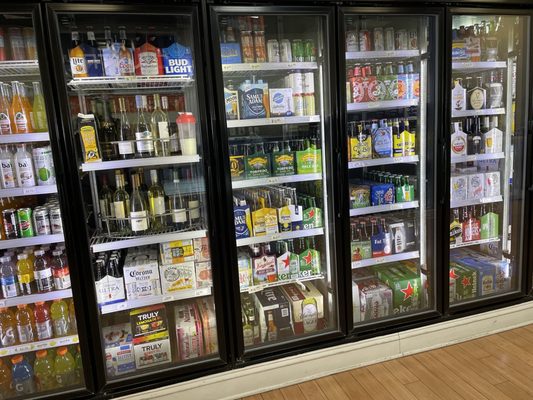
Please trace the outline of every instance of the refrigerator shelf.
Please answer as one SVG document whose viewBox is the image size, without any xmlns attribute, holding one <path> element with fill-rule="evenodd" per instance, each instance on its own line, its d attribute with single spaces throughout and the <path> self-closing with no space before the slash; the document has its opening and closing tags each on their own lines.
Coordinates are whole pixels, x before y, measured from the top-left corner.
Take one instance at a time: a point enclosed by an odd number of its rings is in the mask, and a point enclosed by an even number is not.
<svg viewBox="0 0 533 400">
<path fill-rule="evenodd" d="M 151 157 L 149 158 L 138 158 L 123 160 L 104 161 L 88 163 L 82 163 L 80 168 L 83 172 L 94 171 L 98 171 L 137 167 L 184 164 L 195 163 L 200 161 L 200 155 L 188 155 L 186 156 Z"/>
<path fill-rule="evenodd" d="M 121 89 L 137 89 L 172 88 L 179 88 L 192 86 L 195 81 L 191 78 L 186 78 L 178 76 L 164 75 L 162 76 L 126 76 L 108 77 L 104 76 L 100 77 L 75 78 L 67 83 L 68 87 L 74 90 L 98 90 Z"/>
<path fill-rule="evenodd" d="M 377 110 L 382 110 L 400 108 L 405 108 L 419 105 L 419 99 L 402 99 L 400 100 L 387 100 L 374 102 L 352 103 L 347 103 L 347 111 L 350 112 L 358 111 Z"/>
<path fill-rule="evenodd" d="M 1 357 L 20 354 L 39 350 L 71 345 L 79 343 L 78 335 L 70 335 L 72 336 L 67 336 L 45 340 L 41 341 L 17 345 L 8 347 L 0 348 L 0 355 Z"/>
<path fill-rule="evenodd" d="M 286 183 L 299 182 L 311 181 L 322 180 L 322 173 L 313 173 L 311 174 L 298 174 L 286 176 L 280 176 L 264 178 L 232 181 L 232 188 L 236 189 L 269 185 Z"/>
<path fill-rule="evenodd" d="M 359 260 L 361 261 L 353 261 L 351 264 L 351 268 L 354 269 L 365 267 L 374 266 L 394 262 L 402 261 L 411 259 L 415 259 L 420 257 L 419 251 L 412 251 L 408 252 L 400 253 L 381 257 Z"/>
<path fill-rule="evenodd" d="M 418 154 L 413 156 L 394 157 L 388 158 L 368 159 L 364 160 L 352 161 L 348 163 L 348 168 L 351 169 L 363 168 L 369 166 L 387 165 L 391 164 L 406 163 L 416 163 L 420 160 Z"/>
<path fill-rule="evenodd" d="M 57 193 L 57 185 L 45 185 L 43 186 L 37 186 L 22 188 L 0 189 L 0 198 L 9 197 L 17 197 L 31 195 L 36 195 Z"/>
<path fill-rule="evenodd" d="M 348 52 L 345 53 L 346 60 L 358 60 L 377 59 L 381 59 L 414 58 L 420 56 L 420 50 L 391 50 L 389 51 L 370 51 Z"/>
<path fill-rule="evenodd" d="M 507 63 L 505 61 L 501 61 L 491 62 L 486 61 L 482 62 L 452 62 L 452 71 L 465 71 L 472 72 L 497 69 L 502 69 L 507 67 Z"/>
<path fill-rule="evenodd" d="M 317 62 L 275 62 L 271 63 L 248 63 L 226 64 L 222 64 L 222 70 L 225 76 L 240 76 L 247 75 L 251 72 L 260 71 L 265 75 L 272 71 L 277 75 L 278 71 L 293 70 L 297 69 L 300 70 L 313 70 L 318 68 Z"/>
<path fill-rule="evenodd" d="M 419 207 L 419 201 L 412 201 L 410 202 L 405 202 L 399 203 L 387 204 L 376 206 L 365 207 L 353 209 L 350 209 L 350 216 L 355 216 L 372 214 L 397 210 L 410 209 L 415 209 Z"/>
<path fill-rule="evenodd" d="M 72 289 L 66 289 L 64 290 L 55 290 L 50 292 L 42 293 L 38 293 L 31 295 L 27 295 L 4 299 L 0 300 L 0 307 L 12 307 L 16 306 L 20 304 L 32 304 L 36 302 L 53 301 L 51 300 L 59 299 L 72 298 Z"/>
<path fill-rule="evenodd" d="M 457 163 L 473 161 L 492 160 L 505 158 L 505 153 L 501 152 L 497 152 L 499 153 L 481 154 L 471 155 L 456 157 L 451 157 L 451 162 L 452 164 Z"/>
<path fill-rule="evenodd" d="M 100 235 L 93 236 L 91 240 L 91 248 L 94 253 L 121 249 L 154 244 L 158 244 L 166 242 L 181 240 L 193 239 L 206 237 L 208 231 L 204 229 L 199 229 L 197 230 L 193 230 L 174 232 L 159 233 L 131 238 L 116 238 Z"/>
<path fill-rule="evenodd" d="M 4 240 L 0 240 L 0 249 L 8 249 L 22 247 L 33 246 L 47 244 L 59 243 L 64 241 L 64 236 L 61 232 L 61 234 L 57 234 L 37 236 L 31 237 L 14 239 Z"/>
<path fill-rule="evenodd" d="M 20 134 L 16 134 L 0 135 L 0 144 L 26 143 L 33 142 L 46 142 L 50 140 L 49 133 L 47 132 L 40 132 L 38 133 Z"/>
<path fill-rule="evenodd" d="M 187 299 L 211 295 L 212 287 L 208 287 L 200 289 L 183 290 L 172 294 L 155 296 L 151 296 L 144 299 L 127 300 L 123 302 L 100 306 L 101 314 L 107 314 L 141 307 Z"/>
<path fill-rule="evenodd" d="M 467 206 L 484 204 L 491 203 L 495 203 L 502 202 L 504 198 L 501 195 L 497 196 L 480 198 L 482 199 L 476 199 L 461 201 L 450 201 L 450 208 L 455 208 Z"/>
<path fill-rule="evenodd" d="M 493 243 L 500 242 L 500 238 L 498 237 L 496 238 L 492 238 L 465 242 L 454 244 L 450 244 L 450 249 L 453 249 L 458 248 L 471 246 L 484 244 L 489 243 Z"/>
<path fill-rule="evenodd" d="M 300 230 L 287 232 L 283 232 L 275 234 L 239 239 L 236 240 L 237 246 L 238 247 L 255 244 L 265 243 L 274 241 L 298 238 L 315 236 L 319 236 L 324 234 L 324 228 L 316 228 L 314 229 Z"/>
<path fill-rule="evenodd" d="M 260 126 L 277 125 L 299 124 L 308 123 L 320 122 L 320 115 L 315 115 L 311 116 L 300 116 L 282 117 L 278 117 L 255 119 L 227 120 L 227 128 L 250 127 Z"/>
<path fill-rule="evenodd" d="M 19 61 L 0 61 L 0 78 L 12 77 L 23 76 L 40 75 L 38 60 L 21 60 Z"/>
<path fill-rule="evenodd" d="M 492 109 L 470 110 L 459 111 L 457 110 L 452 111 L 452 118 L 458 118 L 474 116 L 500 115 L 505 114 L 505 108 L 492 108 Z"/>
<path fill-rule="evenodd" d="M 325 279 L 323 274 L 314 275 L 305 277 L 297 278 L 286 280 L 273 282 L 259 285 L 255 285 L 245 288 L 241 288 L 240 291 L 242 293 L 253 293 L 261 291 L 267 288 L 281 286 L 289 284 L 321 279 Z"/>
</svg>

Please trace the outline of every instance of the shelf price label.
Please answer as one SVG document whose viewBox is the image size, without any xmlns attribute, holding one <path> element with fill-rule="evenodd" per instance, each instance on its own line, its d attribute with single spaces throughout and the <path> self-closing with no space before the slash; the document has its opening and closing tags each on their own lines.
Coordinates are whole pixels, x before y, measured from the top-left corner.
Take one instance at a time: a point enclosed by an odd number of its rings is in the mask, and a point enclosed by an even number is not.
<svg viewBox="0 0 533 400">
<path fill-rule="evenodd" d="M 271 118 L 270 120 L 272 125 L 273 124 L 279 124 L 284 123 L 284 120 L 285 119 L 277 117 L 279 118 Z"/>
<path fill-rule="evenodd" d="M 28 188 L 24 188 L 22 191 L 23 194 L 26 195 L 31 195 L 36 193 L 36 187 L 32 187 Z"/>
<path fill-rule="evenodd" d="M 250 64 L 249 67 L 250 70 L 259 70 L 261 68 L 261 64 L 255 63 L 254 64 Z"/>
</svg>

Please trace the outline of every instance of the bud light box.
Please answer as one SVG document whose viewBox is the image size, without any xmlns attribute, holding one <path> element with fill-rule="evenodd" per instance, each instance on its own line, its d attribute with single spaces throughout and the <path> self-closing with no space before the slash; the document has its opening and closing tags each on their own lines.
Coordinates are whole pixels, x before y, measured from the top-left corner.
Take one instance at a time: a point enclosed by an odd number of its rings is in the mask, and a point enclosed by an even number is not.
<svg viewBox="0 0 533 400">
<path fill-rule="evenodd" d="M 130 323 L 124 323 L 111 326 L 103 327 L 102 332 L 105 350 L 106 366 L 107 376 L 110 377 L 121 375 L 135 371 L 135 360 L 132 339 L 132 333 Z"/>
<path fill-rule="evenodd" d="M 161 295 L 161 289 L 157 255 L 155 250 L 150 249 L 144 253 L 139 253 L 134 255 L 128 254 L 125 261 L 123 271 L 127 298 L 131 300 Z"/>
<path fill-rule="evenodd" d="M 242 63 L 241 55 L 241 51 L 239 43 L 220 43 L 221 56 L 221 60 L 222 64 L 235 64 Z"/>
<path fill-rule="evenodd" d="M 192 55 L 189 47 L 184 46 L 177 43 L 173 43 L 168 47 L 162 49 L 163 66 L 165 75 L 179 76 L 185 78 L 192 78 L 194 74 Z"/>
</svg>

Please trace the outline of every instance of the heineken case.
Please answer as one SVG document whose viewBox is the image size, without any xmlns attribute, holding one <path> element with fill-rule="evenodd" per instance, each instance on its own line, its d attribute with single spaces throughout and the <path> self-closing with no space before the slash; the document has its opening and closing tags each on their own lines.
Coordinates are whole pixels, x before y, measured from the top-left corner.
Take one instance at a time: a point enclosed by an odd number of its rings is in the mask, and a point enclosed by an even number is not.
<svg viewBox="0 0 533 400">
<path fill-rule="evenodd" d="M 450 303 L 476 297 L 477 291 L 477 275 L 476 271 L 470 268 L 462 266 L 460 264 L 450 261 L 449 273 L 450 285 L 450 294 L 449 292 Z"/>
<path fill-rule="evenodd" d="M 419 274 L 414 272 L 398 263 L 376 268 L 378 278 L 384 283 L 391 288 L 393 296 L 393 314 L 398 314 L 415 311 L 420 308 L 420 297 L 419 297 L 421 286 L 420 278 Z"/>
</svg>

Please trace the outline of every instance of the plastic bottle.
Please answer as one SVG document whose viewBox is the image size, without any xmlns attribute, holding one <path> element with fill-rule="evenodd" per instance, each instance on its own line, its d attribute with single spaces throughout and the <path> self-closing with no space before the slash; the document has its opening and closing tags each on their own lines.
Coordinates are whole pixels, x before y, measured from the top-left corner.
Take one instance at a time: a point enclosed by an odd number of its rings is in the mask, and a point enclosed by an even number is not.
<svg viewBox="0 0 533 400">
<path fill-rule="evenodd" d="M 36 185 L 34 168 L 32 156 L 30 152 L 28 152 L 25 144 L 18 144 L 16 153 L 14 154 L 15 170 L 16 179 L 18 187 L 32 187 Z"/>
<path fill-rule="evenodd" d="M 12 376 L 11 367 L 5 363 L 3 359 L 0 359 L 0 398 L 5 399 L 12 397 L 14 395 L 13 391 L 12 382 Z"/>
<path fill-rule="evenodd" d="M 37 250 L 33 253 L 35 254 L 34 269 L 34 275 L 36 283 L 37 291 L 41 293 L 53 291 L 54 285 L 52 274 L 52 270 L 50 264 L 46 258 L 44 250 Z"/>
<path fill-rule="evenodd" d="M 40 350 L 36 352 L 36 357 L 34 365 L 34 369 L 36 385 L 38 390 L 43 391 L 54 389 L 56 386 L 56 379 L 54 367 L 54 360 L 49 357 L 47 350 Z"/>
<path fill-rule="evenodd" d="M 16 265 L 17 269 L 17 276 L 21 295 L 30 295 L 36 293 L 36 287 L 34 275 L 34 270 L 33 266 L 30 262 L 27 254 L 23 253 L 17 254 L 17 260 L 18 260 Z"/>
<path fill-rule="evenodd" d="M 70 326 L 68 305 L 63 299 L 57 299 L 53 301 L 50 309 L 51 313 L 54 333 L 55 337 L 60 337 L 68 335 Z"/>
<path fill-rule="evenodd" d="M 51 314 L 50 310 L 48 306 L 45 302 L 35 302 L 34 315 L 35 323 L 37 338 L 37 340 L 44 340 L 53 338 L 53 331 Z"/>
<path fill-rule="evenodd" d="M 82 358 L 81 354 L 80 347 L 81 346 L 77 345 L 77 351 L 75 356 L 76 372 L 76 383 L 79 384 L 82 382 L 83 378 L 83 369 Z"/>
<path fill-rule="evenodd" d="M 17 307 L 17 311 L 15 315 L 18 337 L 20 343 L 28 343 L 32 342 L 36 339 L 35 330 L 35 323 L 32 312 L 30 308 L 27 304 L 18 304 Z"/>
<path fill-rule="evenodd" d="M 26 359 L 21 355 L 15 355 L 11 360 L 13 364 L 12 373 L 13 385 L 17 394 L 32 394 L 36 392 L 33 369 Z"/>
<path fill-rule="evenodd" d="M 57 351 L 57 355 L 55 359 L 55 363 L 54 367 L 55 371 L 57 384 L 61 387 L 66 387 L 75 384 L 75 362 L 73 357 L 68 351 L 67 347 L 60 347 Z"/>
<path fill-rule="evenodd" d="M 73 335 L 78 333 L 77 330 L 77 322 L 75 312 L 74 302 L 72 298 L 68 300 L 69 315 L 70 329 L 70 334 Z"/>
<path fill-rule="evenodd" d="M 71 283 L 69 270 L 68 263 L 66 257 L 62 257 L 62 251 L 59 249 L 53 251 L 53 258 L 51 263 L 51 267 L 54 281 L 54 285 L 56 290 L 60 290 L 67 289 L 71 287 Z"/>
<path fill-rule="evenodd" d="M 16 327 L 16 322 L 15 317 L 13 313 L 10 309 L 6 308 L 0 308 L 0 341 L 2 346 L 5 347 L 12 346 L 17 344 Z"/>
<path fill-rule="evenodd" d="M 0 258 L 0 286 L 1 284 L 3 298 L 8 298 L 15 297 L 20 295 L 18 283 L 16 273 L 16 268 L 14 264 L 11 260 L 11 256 L 4 256 Z"/>
</svg>

